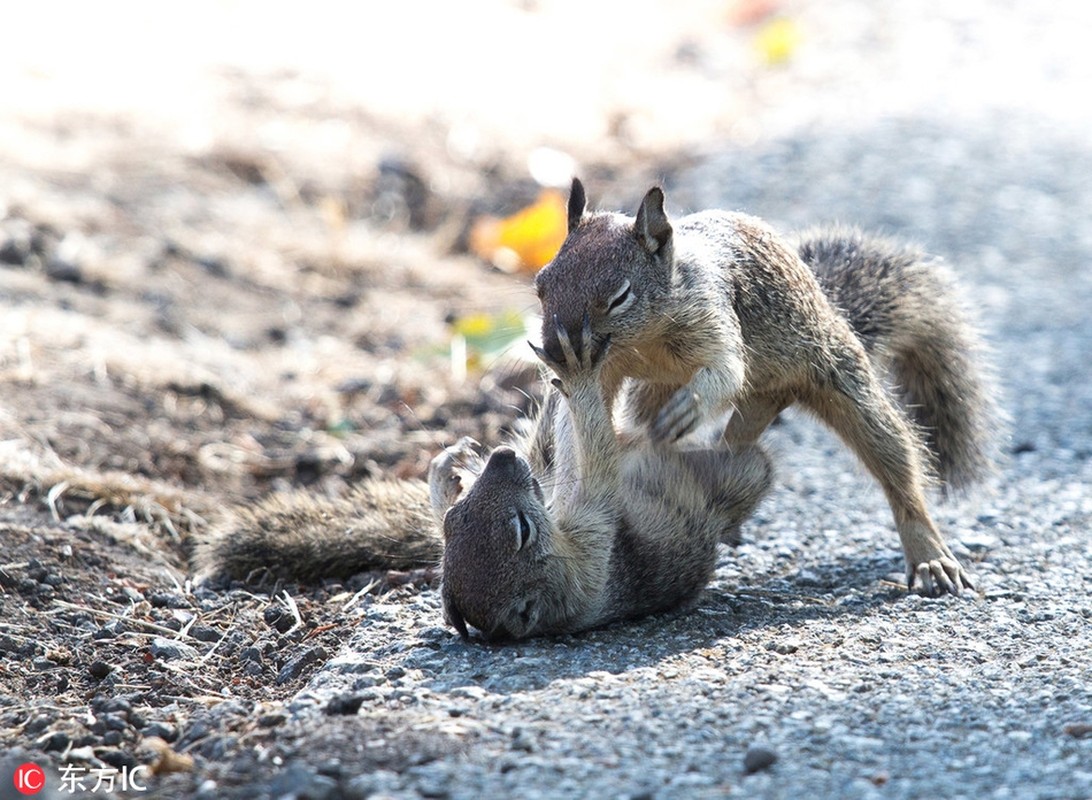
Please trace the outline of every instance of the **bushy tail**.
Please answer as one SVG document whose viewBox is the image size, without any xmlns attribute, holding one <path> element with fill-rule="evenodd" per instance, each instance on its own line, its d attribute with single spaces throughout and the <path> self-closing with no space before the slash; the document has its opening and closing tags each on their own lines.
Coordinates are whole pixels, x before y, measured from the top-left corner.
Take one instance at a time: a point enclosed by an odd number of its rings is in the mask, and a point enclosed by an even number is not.
<svg viewBox="0 0 1092 800">
<path fill-rule="evenodd" d="M 808 232 L 798 237 L 800 258 L 811 268 L 828 298 L 846 317 L 878 367 L 889 370 L 895 392 L 908 416 L 916 423 L 935 461 L 934 467 L 945 491 L 964 489 L 993 471 L 1005 418 L 999 408 L 989 355 L 958 295 L 953 278 L 943 265 L 912 248 L 850 228 L 841 227 Z"/>
<path fill-rule="evenodd" d="M 197 541 L 194 557 L 197 574 L 206 577 L 233 578 L 246 581 L 268 578 L 312 582 L 325 578 L 344 578 L 367 570 L 397 570 L 440 565 L 442 538 L 436 526 L 429 503 L 428 486 L 422 481 L 373 480 L 360 484 L 348 497 L 336 499 L 318 497 L 301 491 L 274 495 L 252 506 L 232 511 L 226 521 Z"/>
</svg>

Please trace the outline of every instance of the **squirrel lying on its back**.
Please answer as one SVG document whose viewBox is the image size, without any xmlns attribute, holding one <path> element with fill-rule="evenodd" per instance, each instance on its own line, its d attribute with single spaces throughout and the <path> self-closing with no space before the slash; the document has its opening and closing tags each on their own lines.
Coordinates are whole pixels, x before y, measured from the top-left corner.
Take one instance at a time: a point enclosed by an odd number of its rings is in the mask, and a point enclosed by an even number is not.
<svg viewBox="0 0 1092 800">
<path fill-rule="evenodd" d="M 475 441 L 465 437 L 432 460 L 428 483 L 384 481 L 365 482 L 346 500 L 320 500 L 299 492 L 243 511 L 200 544 L 196 558 L 201 572 L 246 578 L 252 572 L 306 580 L 324 576 L 345 576 L 368 569 L 428 566 L 442 560 L 442 597 L 446 619 L 465 637 L 470 624 L 491 640 L 580 630 L 675 607 L 697 596 L 713 574 L 718 540 L 735 541 L 739 527 L 770 487 L 771 471 L 768 459 L 756 445 L 731 454 L 726 448 L 688 449 L 655 446 L 645 435 L 615 436 L 599 386 L 598 369 L 608 345 L 584 339 L 579 357 L 570 346 L 559 363 L 551 363 L 568 397 L 552 389 L 523 435 L 482 459 Z"/>
<path fill-rule="evenodd" d="M 493 638 L 577 630 L 676 606 L 700 592 L 714 568 L 716 540 L 731 542 L 770 484 L 770 463 L 753 443 L 781 409 L 798 400 L 838 431 L 882 483 L 892 506 L 908 563 L 908 582 L 927 592 L 957 592 L 971 581 L 950 553 L 925 510 L 926 465 L 935 466 L 946 486 L 961 487 L 982 476 L 991 467 L 998 413 L 981 345 L 956 299 L 947 270 L 913 250 L 844 227 L 804 234 L 795 250 L 754 217 L 713 212 L 681 219 L 674 231 L 663 212 L 662 192 L 650 190 L 636 218 L 584 212 L 584 189 L 576 180 L 570 202 L 570 235 L 557 257 L 536 279 L 545 313 L 541 358 L 557 373 L 567 396 L 550 391 L 524 435 L 482 459 L 474 442 L 465 439 L 434 458 L 428 482 L 377 481 L 363 484 L 346 500 L 322 500 L 300 492 L 242 511 L 198 545 L 200 571 L 244 578 L 259 569 L 297 581 L 442 563 L 445 614 L 465 634 L 468 623 Z M 706 415 L 735 407 L 722 441 L 689 451 L 672 443 Z M 610 425 L 612 404 L 622 393 L 630 432 L 618 435 Z M 888 373 L 895 379 L 893 396 L 882 383 Z"/>
</svg>

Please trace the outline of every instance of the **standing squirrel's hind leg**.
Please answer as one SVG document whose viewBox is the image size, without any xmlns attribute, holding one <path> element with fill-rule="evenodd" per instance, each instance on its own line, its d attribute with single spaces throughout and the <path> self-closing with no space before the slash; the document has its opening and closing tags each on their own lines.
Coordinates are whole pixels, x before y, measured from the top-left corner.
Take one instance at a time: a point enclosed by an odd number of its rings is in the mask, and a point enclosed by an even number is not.
<svg viewBox="0 0 1092 800">
<path fill-rule="evenodd" d="M 962 588 L 973 588 L 972 580 L 950 550 L 928 514 L 924 493 L 925 482 L 924 450 L 913 429 L 873 373 L 863 351 L 844 345 L 834 381 L 813 389 L 800 399 L 849 445 L 881 485 L 890 504 L 905 556 L 908 588 L 929 596 L 944 594 L 958 595 Z"/>
</svg>

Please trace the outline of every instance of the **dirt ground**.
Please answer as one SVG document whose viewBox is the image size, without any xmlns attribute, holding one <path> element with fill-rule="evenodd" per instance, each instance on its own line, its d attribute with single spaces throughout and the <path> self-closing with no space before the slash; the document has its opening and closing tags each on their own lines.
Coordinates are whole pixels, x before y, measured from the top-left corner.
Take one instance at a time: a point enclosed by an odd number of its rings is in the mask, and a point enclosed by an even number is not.
<svg viewBox="0 0 1092 800">
<path fill-rule="evenodd" d="M 177 770 L 160 790 L 183 794 L 217 771 L 213 753 L 194 772 L 194 746 L 209 747 L 208 734 L 192 728 L 194 714 L 214 706 L 233 741 L 274 738 L 278 707 L 345 638 L 361 588 L 396 599 L 428 576 L 363 576 L 354 583 L 311 589 L 218 592 L 195 588 L 188 577 L 192 536 L 215 520 L 220 509 L 294 486 L 334 497 L 365 476 L 382 474 L 421 479 L 432 454 L 462 434 L 494 443 L 535 393 L 534 371 L 517 361 L 463 380 L 451 371 L 451 320 L 474 312 L 531 311 L 533 298 L 521 282 L 459 252 L 458 237 L 472 210 L 468 199 L 427 190 L 438 168 L 391 160 L 320 187 L 308 186 L 309 176 L 243 145 L 193 156 L 155 147 L 116 130 L 117 120 L 85 119 L 68 131 L 46 126 L 33 132 L 62 151 L 97 135 L 107 140 L 92 172 L 26 169 L 5 152 L 3 182 L 20 185 L 19 200 L 7 200 L 0 235 L 2 270 L 0 589 L 0 740 L 39 763 Z M 384 144 L 390 133 L 365 121 L 354 125 L 354 136 Z M 466 170 L 460 178 L 481 191 L 482 176 Z"/>
</svg>

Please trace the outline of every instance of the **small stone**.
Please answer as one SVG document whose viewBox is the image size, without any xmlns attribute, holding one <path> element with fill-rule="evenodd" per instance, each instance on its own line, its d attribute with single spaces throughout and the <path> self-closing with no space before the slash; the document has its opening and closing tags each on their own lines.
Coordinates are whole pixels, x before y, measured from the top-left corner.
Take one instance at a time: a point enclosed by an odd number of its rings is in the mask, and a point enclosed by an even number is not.
<svg viewBox="0 0 1092 800">
<path fill-rule="evenodd" d="M 71 261 L 55 256 L 47 261 L 45 267 L 46 275 L 51 279 L 56 281 L 77 284 L 81 284 L 84 279 L 81 267 L 77 264 Z"/>
<path fill-rule="evenodd" d="M 359 711 L 364 699 L 361 695 L 341 694 L 334 697 L 329 701 L 324 710 L 327 715 L 354 715 Z"/>
<path fill-rule="evenodd" d="M 26 734 L 32 735 L 42 732 L 52 723 L 53 719 L 50 715 L 40 714 L 25 724 L 23 731 Z"/>
<path fill-rule="evenodd" d="M 103 705 L 101 710 L 105 712 L 111 712 L 116 714 L 127 715 L 132 711 L 132 704 L 126 697 L 114 697 L 108 699 Z"/>
<path fill-rule="evenodd" d="M 91 635 L 93 639 L 100 640 L 113 638 L 121 634 L 125 633 L 127 629 L 124 623 L 120 620 L 115 620 L 105 624 Z"/>
<path fill-rule="evenodd" d="M 276 684 L 281 685 L 300 677 L 308 666 L 328 658 L 327 651 L 321 647 L 309 647 L 288 661 L 281 669 L 276 679 Z"/>
<path fill-rule="evenodd" d="M 295 620 L 293 616 L 277 606 L 268 606 L 263 613 L 263 618 L 267 625 L 271 626 L 280 633 L 284 634 L 294 626 Z"/>
<path fill-rule="evenodd" d="M 534 751 L 534 740 L 532 736 L 525 731 L 517 728 L 512 733 L 511 749 L 516 751 L 527 752 L 529 753 Z"/>
<path fill-rule="evenodd" d="M 29 237 L 5 237 L 0 243 L 0 263 L 12 266 L 21 266 L 25 264 L 30 257 L 32 252 L 30 244 Z"/>
<path fill-rule="evenodd" d="M 160 608 L 189 608 L 190 604 L 185 597 L 176 592 L 157 592 L 148 594 L 147 598 L 153 607 Z"/>
<path fill-rule="evenodd" d="M 117 749 L 97 749 L 93 751 L 94 757 L 117 769 L 125 769 L 130 770 L 138 765 L 136 758 L 130 753 Z"/>
<path fill-rule="evenodd" d="M 281 712 L 266 714 L 259 717 L 257 721 L 258 726 L 264 728 L 271 728 L 276 727 L 284 723 L 287 719 L 287 715 Z"/>
<path fill-rule="evenodd" d="M 778 754 L 773 750 L 763 746 L 756 746 L 749 747 L 745 755 L 743 762 L 744 770 L 746 774 L 752 774 L 770 767 L 778 760 Z"/>
<path fill-rule="evenodd" d="M 238 655 L 239 660 L 245 662 L 247 661 L 261 664 L 262 659 L 261 648 L 254 646 L 249 646 L 241 650 Z"/>
<path fill-rule="evenodd" d="M 48 737 L 42 746 L 46 752 L 62 752 L 68 750 L 72 743 L 72 740 L 68 733 L 60 732 L 56 732 Z"/>
<path fill-rule="evenodd" d="M 157 659 L 165 661 L 180 659 L 195 659 L 198 655 L 198 651 L 192 646 L 173 640 L 158 637 L 153 640 L 151 647 L 151 654 Z"/>
<path fill-rule="evenodd" d="M 1092 723 L 1073 723 L 1064 726 L 1063 731 L 1065 734 L 1075 738 L 1085 738 L 1092 737 Z"/>
<path fill-rule="evenodd" d="M 189 629 L 189 635 L 195 640 L 208 643 L 213 643 L 217 642 L 222 638 L 222 634 L 218 631 L 210 626 L 195 624 Z"/>
<path fill-rule="evenodd" d="M 146 724 L 141 731 L 142 735 L 146 738 L 159 738 L 168 743 L 172 742 L 177 738 L 178 732 L 175 726 L 159 721 L 153 721 Z"/>
</svg>

